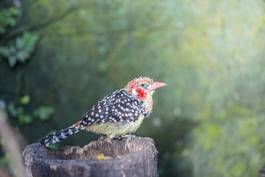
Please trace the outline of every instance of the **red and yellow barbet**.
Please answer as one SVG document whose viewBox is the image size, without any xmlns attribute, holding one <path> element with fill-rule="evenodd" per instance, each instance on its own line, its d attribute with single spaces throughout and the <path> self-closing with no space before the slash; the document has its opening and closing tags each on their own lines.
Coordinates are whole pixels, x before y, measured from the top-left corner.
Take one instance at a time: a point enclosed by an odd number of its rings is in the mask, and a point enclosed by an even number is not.
<svg viewBox="0 0 265 177">
<path fill-rule="evenodd" d="M 85 113 L 82 119 L 78 122 L 67 128 L 61 130 L 57 132 L 50 134 L 41 140 L 40 142 L 47 147 L 52 144 L 56 143 L 82 130 L 87 130 L 87 131 L 107 136 L 109 138 L 113 138 L 122 136 L 133 133 L 139 128 L 143 121 L 145 117 L 148 117 L 152 111 L 153 103 L 152 97 L 155 90 L 166 85 L 165 83 L 159 82 L 155 82 L 151 79 L 147 77 L 138 77 L 128 82 L 128 83 L 124 88 L 117 90 L 110 94 L 106 96 Z"/>
</svg>

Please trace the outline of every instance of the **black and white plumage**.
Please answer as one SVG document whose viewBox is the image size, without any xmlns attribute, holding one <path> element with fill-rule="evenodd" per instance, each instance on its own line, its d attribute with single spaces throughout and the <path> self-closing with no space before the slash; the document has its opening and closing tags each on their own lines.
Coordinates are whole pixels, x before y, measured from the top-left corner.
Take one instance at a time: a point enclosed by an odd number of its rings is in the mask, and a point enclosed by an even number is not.
<svg viewBox="0 0 265 177">
<path fill-rule="evenodd" d="M 113 123 L 118 122 L 132 122 L 136 121 L 139 117 L 141 115 L 147 116 L 150 112 L 144 107 L 144 102 L 140 100 L 138 100 L 134 97 L 130 95 L 123 89 L 113 92 L 112 94 L 105 97 L 95 105 L 86 113 L 84 117 L 81 121 L 80 123 L 83 127 L 84 126 L 109 122 Z"/>
<path fill-rule="evenodd" d="M 82 130 L 87 130 L 87 131 L 105 135 L 110 138 L 124 135 L 135 132 L 141 124 L 144 118 L 149 116 L 152 110 L 152 97 L 153 91 L 151 88 L 153 81 L 149 78 L 144 77 L 140 77 L 128 83 L 126 87 L 122 89 L 114 91 L 112 94 L 106 96 L 100 101 L 91 108 L 83 117 L 80 121 L 69 127 L 61 130 L 57 132 L 50 134 L 41 140 L 40 142 L 47 147 L 51 144 L 56 143 Z M 151 86 L 148 89 L 148 83 Z M 144 83 L 145 85 L 141 84 Z"/>
</svg>

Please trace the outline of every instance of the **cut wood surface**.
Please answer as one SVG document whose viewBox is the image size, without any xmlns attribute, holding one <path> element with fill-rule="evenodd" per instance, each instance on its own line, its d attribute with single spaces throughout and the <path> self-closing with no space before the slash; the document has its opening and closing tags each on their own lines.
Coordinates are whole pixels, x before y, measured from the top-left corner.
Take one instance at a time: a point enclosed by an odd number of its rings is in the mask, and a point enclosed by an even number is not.
<svg viewBox="0 0 265 177">
<path fill-rule="evenodd" d="M 130 139 L 124 138 L 121 140 L 112 140 L 112 142 L 102 141 L 103 140 L 94 141 L 83 147 L 73 146 L 69 146 L 56 150 L 51 150 L 38 143 L 29 145 L 25 148 L 23 154 L 27 177 L 157 177 L 157 151 L 155 147 L 154 142 L 151 138 L 130 137 Z"/>
</svg>

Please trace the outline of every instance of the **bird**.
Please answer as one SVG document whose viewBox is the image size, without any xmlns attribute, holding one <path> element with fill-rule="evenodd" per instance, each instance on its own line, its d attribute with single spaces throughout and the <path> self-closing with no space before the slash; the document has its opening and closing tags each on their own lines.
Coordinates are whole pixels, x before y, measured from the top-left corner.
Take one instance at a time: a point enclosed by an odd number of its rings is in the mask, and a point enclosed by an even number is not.
<svg viewBox="0 0 265 177">
<path fill-rule="evenodd" d="M 145 118 L 149 117 L 152 111 L 153 107 L 153 94 L 156 89 L 166 86 L 165 82 L 156 82 L 152 79 L 148 77 L 140 76 L 128 82 L 124 88 L 117 90 L 106 96 L 91 107 L 83 116 L 81 120 L 70 126 L 69 127 L 53 133 L 48 134 L 47 136 L 40 140 L 40 143 L 46 147 L 59 142 L 64 139 L 83 130 L 104 136 L 110 140 L 114 138 L 119 138 L 135 132 L 140 126 Z"/>
</svg>

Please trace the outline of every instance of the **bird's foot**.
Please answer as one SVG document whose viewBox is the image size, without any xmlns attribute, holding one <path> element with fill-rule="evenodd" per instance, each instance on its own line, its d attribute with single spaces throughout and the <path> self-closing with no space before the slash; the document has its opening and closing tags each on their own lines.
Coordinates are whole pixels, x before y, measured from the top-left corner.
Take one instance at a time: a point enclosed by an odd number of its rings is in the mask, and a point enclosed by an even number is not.
<svg viewBox="0 0 265 177">
<path fill-rule="evenodd" d="M 97 140 L 100 141 L 104 141 L 104 140 L 106 137 L 107 136 L 102 136 Z"/>
<path fill-rule="evenodd" d="M 103 145 L 103 144 L 107 143 L 108 144 L 112 144 L 112 138 L 107 137 L 105 136 L 101 136 L 98 141 L 99 141 L 99 143 L 102 147 Z"/>
<path fill-rule="evenodd" d="M 136 136 L 134 135 L 129 135 L 131 134 L 123 136 L 127 138 L 125 144 L 125 150 L 129 150 L 129 145 L 132 138 Z"/>
<path fill-rule="evenodd" d="M 112 142 L 112 138 L 107 137 L 102 141 L 105 143 L 111 144 Z"/>
</svg>

